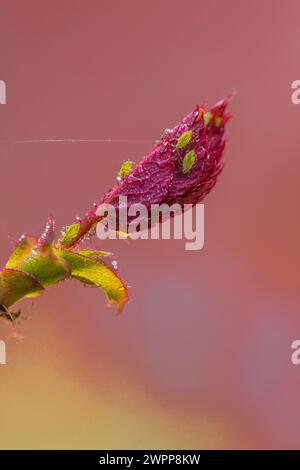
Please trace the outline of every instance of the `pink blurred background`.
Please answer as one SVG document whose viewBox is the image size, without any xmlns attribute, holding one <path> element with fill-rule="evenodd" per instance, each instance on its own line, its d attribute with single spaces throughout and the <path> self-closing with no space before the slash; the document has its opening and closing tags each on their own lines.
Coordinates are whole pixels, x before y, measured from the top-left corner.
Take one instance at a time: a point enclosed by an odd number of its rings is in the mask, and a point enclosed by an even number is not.
<svg viewBox="0 0 300 470">
<path fill-rule="evenodd" d="M 123 277 L 131 284 L 132 300 L 120 317 L 106 307 L 103 293 L 69 281 L 48 290 L 41 298 L 21 304 L 28 318 L 15 328 L 0 324 L 0 339 L 7 340 L 7 366 L 0 366 L 1 448 L 179 448 L 300 448 L 300 367 L 291 364 L 291 342 L 300 338 L 299 257 L 300 224 L 298 218 L 300 156 L 300 106 L 291 105 L 291 82 L 299 78 L 299 26 L 300 4 L 296 1 L 171 1 L 74 1 L 0 0 L 0 78 L 7 83 L 7 104 L 0 107 L 1 214 L 0 235 L 0 261 L 3 266 L 16 238 L 25 231 L 39 234 L 48 214 L 53 211 L 57 228 L 72 222 L 76 215 L 82 215 L 113 183 L 121 162 L 128 158 L 136 161 L 151 149 L 151 143 L 13 144 L 16 140 L 54 138 L 156 140 L 165 127 L 171 127 L 202 100 L 217 101 L 233 89 L 237 92 L 230 108 L 235 117 L 229 127 L 230 140 L 226 152 L 226 167 L 214 191 L 206 200 L 206 242 L 203 251 L 187 252 L 182 241 L 98 242 L 97 246 L 115 253 Z"/>
</svg>

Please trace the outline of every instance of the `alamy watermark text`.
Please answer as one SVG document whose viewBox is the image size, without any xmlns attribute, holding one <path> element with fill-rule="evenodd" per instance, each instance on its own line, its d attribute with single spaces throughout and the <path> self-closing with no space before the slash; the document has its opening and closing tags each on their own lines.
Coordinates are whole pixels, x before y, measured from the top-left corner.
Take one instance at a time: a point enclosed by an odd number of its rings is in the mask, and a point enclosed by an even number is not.
<svg viewBox="0 0 300 470">
<path fill-rule="evenodd" d="M 182 206 L 176 203 L 170 206 L 167 204 L 151 204 L 151 209 L 142 204 L 136 203 L 128 206 L 126 196 L 120 196 L 116 206 L 106 203 L 99 206 L 97 210 L 97 215 L 100 220 L 97 226 L 96 232 L 99 239 L 103 240 L 127 237 L 134 240 L 141 239 L 183 239 L 188 240 L 185 244 L 185 250 L 201 250 L 204 245 L 204 204 L 196 204 L 192 212 L 192 204 L 185 204 Z M 195 230 L 192 228 L 195 224 Z"/>
<path fill-rule="evenodd" d="M 5 103 L 6 105 L 6 83 L 2 80 L 0 80 L 0 104 L 4 105 Z"/>
<path fill-rule="evenodd" d="M 0 340 L 0 365 L 5 365 L 6 363 L 6 345 L 4 341 L 2 340 Z"/>
</svg>

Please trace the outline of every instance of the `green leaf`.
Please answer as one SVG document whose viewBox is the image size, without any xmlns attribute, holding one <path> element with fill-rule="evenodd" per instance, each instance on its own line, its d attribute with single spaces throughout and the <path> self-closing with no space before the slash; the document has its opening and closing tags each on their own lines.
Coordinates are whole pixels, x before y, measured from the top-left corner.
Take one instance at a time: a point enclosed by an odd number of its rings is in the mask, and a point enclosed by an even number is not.
<svg viewBox="0 0 300 470">
<path fill-rule="evenodd" d="M 35 277 L 27 273 L 14 269 L 5 269 L 0 272 L 0 305 L 4 305 L 7 309 L 19 300 L 24 297 L 34 297 L 41 294 L 44 290 L 44 288 Z"/>
<path fill-rule="evenodd" d="M 63 232 L 61 237 L 58 242 L 61 246 L 68 246 L 72 245 L 73 241 L 77 239 L 76 238 L 79 232 L 80 228 L 80 224 L 75 224 L 65 227 L 64 232 Z"/>
<path fill-rule="evenodd" d="M 117 306 L 119 311 L 120 311 L 128 299 L 128 291 L 126 286 L 122 280 L 118 276 L 115 272 L 97 260 L 83 255 L 79 253 L 66 250 L 55 250 L 55 254 L 65 260 L 71 268 L 71 276 L 85 283 L 99 287 L 105 292 L 109 302 L 114 302 Z"/>
<path fill-rule="evenodd" d="M 47 254 L 42 254 L 37 250 L 33 250 L 30 256 L 24 261 L 18 265 L 18 269 L 32 275 L 45 287 L 56 284 L 58 282 L 64 279 L 70 275 L 70 268 L 67 263 L 62 260 L 51 253 Z"/>
<path fill-rule="evenodd" d="M 17 268 L 18 270 L 32 275 L 45 287 L 55 284 L 59 281 L 64 279 L 70 275 L 70 268 L 65 261 L 55 256 L 53 252 L 53 241 L 54 237 L 52 217 L 49 217 L 45 230 L 37 242 L 36 237 L 24 236 L 19 239 L 14 252 L 8 261 L 6 268 Z"/>
<path fill-rule="evenodd" d="M 28 235 L 23 235 L 18 241 L 16 245 L 15 249 L 8 261 L 6 265 L 6 268 L 14 268 L 16 267 L 29 256 L 32 250 L 35 246 L 37 242 L 37 241 L 36 237 Z"/>
<path fill-rule="evenodd" d="M 76 250 L 76 253 L 85 256 L 92 258 L 98 258 L 112 256 L 112 253 L 104 251 L 83 250 L 82 250 Z"/>
</svg>

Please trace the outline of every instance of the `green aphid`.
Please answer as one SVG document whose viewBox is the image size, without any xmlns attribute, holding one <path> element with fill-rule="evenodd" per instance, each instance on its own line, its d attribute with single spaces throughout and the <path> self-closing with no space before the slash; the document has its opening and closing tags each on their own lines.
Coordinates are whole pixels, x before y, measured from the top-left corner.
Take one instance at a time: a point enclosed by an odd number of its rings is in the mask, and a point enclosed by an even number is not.
<svg viewBox="0 0 300 470">
<path fill-rule="evenodd" d="M 208 111 L 209 112 L 204 113 L 203 119 L 204 121 L 204 125 L 207 126 L 210 122 L 213 116 L 213 114 L 212 113 Z"/>
<path fill-rule="evenodd" d="M 182 166 L 182 170 L 184 174 L 187 174 L 191 170 L 195 163 L 197 158 L 196 152 L 194 150 L 190 150 L 192 151 L 187 152 L 184 157 L 183 159 Z"/>
<path fill-rule="evenodd" d="M 192 131 L 186 131 L 179 137 L 176 145 L 177 149 L 181 149 L 185 147 L 190 141 L 192 137 Z"/>
<path fill-rule="evenodd" d="M 134 164 L 134 162 L 128 160 L 124 162 L 123 163 L 118 173 L 117 180 L 119 181 L 121 180 L 130 173 Z"/>
<path fill-rule="evenodd" d="M 219 128 L 221 126 L 222 122 L 222 117 L 219 116 L 215 117 L 215 119 L 214 124 L 216 128 Z"/>
</svg>

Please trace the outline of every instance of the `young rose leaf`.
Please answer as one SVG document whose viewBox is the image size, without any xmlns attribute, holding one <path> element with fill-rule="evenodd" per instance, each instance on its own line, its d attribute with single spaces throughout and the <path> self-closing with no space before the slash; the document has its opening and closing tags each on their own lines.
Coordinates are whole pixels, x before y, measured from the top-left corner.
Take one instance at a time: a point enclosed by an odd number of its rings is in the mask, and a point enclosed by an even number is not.
<svg viewBox="0 0 300 470">
<path fill-rule="evenodd" d="M 49 217 L 45 230 L 37 242 L 36 237 L 24 236 L 20 238 L 13 254 L 8 261 L 6 268 L 16 268 L 21 271 L 32 275 L 45 287 L 52 285 L 64 279 L 70 275 L 70 269 L 66 262 L 55 256 L 53 252 L 53 242 L 54 238 L 53 221 L 52 217 Z"/>
<path fill-rule="evenodd" d="M 37 244 L 38 248 L 41 253 L 48 254 L 52 253 L 53 244 L 55 236 L 54 231 L 54 221 L 52 216 L 51 214 L 48 218 L 47 224 L 46 225 L 44 231 L 38 240 Z"/>
<path fill-rule="evenodd" d="M 82 250 L 76 250 L 76 253 L 87 257 L 94 258 L 98 258 L 112 256 L 112 253 L 104 251 L 83 250 Z"/>
<path fill-rule="evenodd" d="M 120 311 L 128 299 L 128 292 L 127 287 L 114 271 L 110 269 L 99 261 L 93 258 L 85 256 L 79 253 L 66 250 L 55 250 L 55 254 L 60 257 L 65 261 L 66 261 L 71 268 L 71 277 L 72 277 L 85 283 L 99 287 L 104 291 L 109 302 L 114 302 L 117 306 L 119 311 Z"/>
<path fill-rule="evenodd" d="M 44 290 L 44 288 L 37 279 L 33 276 L 25 272 L 14 269 L 5 269 L 0 272 L 0 304 L 7 308 L 11 306 L 19 300 L 24 297 L 34 297 L 41 294 Z"/>
<path fill-rule="evenodd" d="M 16 246 L 14 251 L 10 257 L 6 265 L 6 268 L 15 268 L 17 267 L 28 257 L 35 246 L 37 242 L 37 241 L 36 237 L 29 235 L 24 234 L 17 242 Z"/>
<path fill-rule="evenodd" d="M 67 263 L 59 258 L 52 254 L 48 254 L 46 255 L 34 250 L 33 250 L 29 257 L 24 261 L 18 265 L 18 269 L 32 275 L 45 287 L 56 284 L 58 282 L 66 278 L 70 275 L 70 269 Z"/>
<path fill-rule="evenodd" d="M 65 227 L 64 232 L 63 232 L 61 237 L 58 242 L 61 246 L 70 246 L 76 238 L 79 232 L 80 228 L 80 224 L 75 224 Z"/>
</svg>

